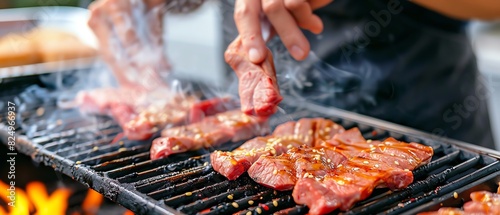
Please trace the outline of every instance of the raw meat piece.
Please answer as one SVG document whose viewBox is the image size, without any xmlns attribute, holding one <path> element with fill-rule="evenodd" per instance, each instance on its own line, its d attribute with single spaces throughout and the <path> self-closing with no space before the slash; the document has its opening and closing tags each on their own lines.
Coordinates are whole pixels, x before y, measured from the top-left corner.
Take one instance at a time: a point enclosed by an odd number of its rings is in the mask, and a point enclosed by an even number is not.
<svg viewBox="0 0 500 215">
<path fill-rule="evenodd" d="M 280 93 L 278 84 L 276 78 L 276 74 L 272 54 L 268 49 L 267 57 L 261 64 L 257 65 L 250 62 L 245 56 L 241 38 L 238 36 L 228 47 L 225 53 L 225 60 L 230 65 L 237 75 L 239 80 L 239 92 L 241 103 L 241 110 L 247 114 L 253 114 L 259 116 L 269 116 L 275 113 L 278 105 L 283 99 Z"/>
<path fill-rule="evenodd" d="M 264 155 L 279 155 L 294 147 L 298 147 L 302 145 L 310 146 L 323 144 L 326 139 L 332 137 L 336 134 L 344 131 L 343 127 L 330 120 L 318 118 L 303 118 L 296 122 L 295 121 L 287 122 L 276 127 L 272 135 L 264 137 L 258 137 L 246 142 L 238 148 L 230 152 L 216 151 L 211 154 L 211 162 L 214 170 L 225 176 L 230 180 L 234 180 L 242 174 L 260 157 Z"/>
<path fill-rule="evenodd" d="M 156 159 L 174 154 L 192 150 L 196 150 L 203 147 L 213 147 L 229 141 L 235 142 L 247 139 L 259 135 L 264 135 L 269 132 L 269 128 L 267 124 L 267 118 L 262 118 L 249 116 L 238 110 L 233 110 L 208 117 L 199 122 L 184 126 L 175 127 L 163 130 L 161 137 L 154 140 L 151 149 L 151 159 Z"/>
</svg>

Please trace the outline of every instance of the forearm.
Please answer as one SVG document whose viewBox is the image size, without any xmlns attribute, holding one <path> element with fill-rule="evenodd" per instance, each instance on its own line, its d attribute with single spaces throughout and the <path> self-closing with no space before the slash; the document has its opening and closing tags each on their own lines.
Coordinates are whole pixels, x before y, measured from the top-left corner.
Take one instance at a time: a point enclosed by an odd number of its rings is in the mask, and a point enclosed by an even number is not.
<svg viewBox="0 0 500 215">
<path fill-rule="evenodd" d="M 415 3 L 432 10 L 453 18 L 466 20 L 469 19 L 482 19 L 487 20 L 500 19 L 500 0 L 411 0 Z"/>
</svg>

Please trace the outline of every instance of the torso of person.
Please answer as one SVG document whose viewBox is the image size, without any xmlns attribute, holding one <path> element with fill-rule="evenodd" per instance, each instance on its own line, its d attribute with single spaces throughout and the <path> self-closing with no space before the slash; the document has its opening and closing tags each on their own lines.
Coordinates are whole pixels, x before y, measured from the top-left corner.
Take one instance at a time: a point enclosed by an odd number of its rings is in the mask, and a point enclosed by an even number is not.
<svg viewBox="0 0 500 215">
<path fill-rule="evenodd" d="M 318 102 L 415 128 L 443 137 L 448 137 L 491 148 L 494 147 L 487 107 L 489 92 L 485 83 L 479 75 L 473 51 L 466 33 L 466 22 L 452 19 L 426 9 L 408 1 L 390 0 L 368 0 L 361 3 L 350 0 L 338 0 L 316 12 L 324 22 L 324 32 L 320 35 L 306 34 L 311 44 L 312 51 L 321 59 L 336 69 L 330 73 L 338 73 L 339 69 L 348 75 L 328 74 L 313 80 L 314 85 L 309 89 L 304 90 L 305 94 L 324 93 L 331 94 Z M 336 84 L 343 86 L 344 90 L 335 89 L 328 93 L 328 87 Z M 354 79 L 350 81 L 338 79 Z"/>
</svg>

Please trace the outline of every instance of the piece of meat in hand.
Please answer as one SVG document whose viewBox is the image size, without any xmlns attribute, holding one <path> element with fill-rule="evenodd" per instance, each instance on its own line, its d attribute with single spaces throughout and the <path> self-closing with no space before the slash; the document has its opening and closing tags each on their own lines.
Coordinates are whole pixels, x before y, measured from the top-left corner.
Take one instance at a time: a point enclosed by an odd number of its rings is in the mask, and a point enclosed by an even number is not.
<svg viewBox="0 0 500 215">
<path fill-rule="evenodd" d="M 241 38 L 238 36 L 229 46 L 225 53 L 225 60 L 237 74 L 239 82 L 239 92 L 241 103 L 241 110 L 245 113 L 260 116 L 268 116 L 274 114 L 277 110 L 278 105 L 283 99 L 280 93 L 277 81 L 272 54 L 268 49 L 267 57 L 263 62 L 257 65 L 250 62 L 245 56 Z"/>
<path fill-rule="evenodd" d="M 112 70 L 120 86 L 125 87 L 139 87 L 151 90 L 165 85 L 162 80 L 162 73 L 168 72 L 170 68 L 163 49 L 162 24 L 163 6 L 166 1 L 156 0 L 99 0 L 94 2 L 89 6 L 90 14 L 88 24 L 95 34 L 99 44 L 99 51 L 103 59 Z"/>
</svg>

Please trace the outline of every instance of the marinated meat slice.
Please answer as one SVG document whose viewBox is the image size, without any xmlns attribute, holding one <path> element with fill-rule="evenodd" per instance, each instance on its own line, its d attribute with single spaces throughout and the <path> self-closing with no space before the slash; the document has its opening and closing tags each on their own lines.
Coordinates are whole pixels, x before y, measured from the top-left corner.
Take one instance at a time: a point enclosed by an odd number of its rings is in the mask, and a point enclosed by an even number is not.
<svg viewBox="0 0 500 215">
<path fill-rule="evenodd" d="M 379 141 L 365 140 L 358 128 L 353 128 L 341 133 L 337 134 L 330 140 L 323 144 L 325 146 L 333 146 L 335 147 L 348 157 L 352 157 L 357 156 L 381 161 L 384 160 L 401 165 L 402 168 L 412 170 L 419 166 L 426 164 L 430 161 L 433 155 L 433 151 L 432 147 L 426 146 L 416 143 L 408 143 L 402 142 L 390 137 L 381 142 Z"/>
<path fill-rule="evenodd" d="M 216 98 L 205 100 L 198 102 L 194 103 L 190 108 L 189 113 L 189 123 L 195 123 L 200 121 L 204 119 L 205 117 L 210 116 L 230 110 L 234 110 L 237 105 L 235 101 L 228 97 L 224 97 L 220 98 Z"/>
<path fill-rule="evenodd" d="M 174 154 L 192 150 L 196 150 L 203 147 L 213 147 L 229 141 L 235 142 L 250 138 L 257 135 L 263 135 L 269 132 L 267 123 L 267 119 L 249 116 L 238 110 L 234 110 L 214 115 L 206 118 L 199 122 L 184 126 L 173 127 L 162 131 L 162 137 L 158 138 L 154 140 L 151 149 L 151 159 L 156 159 Z"/>
<path fill-rule="evenodd" d="M 297 181 L 292 194 L 297 204 L 305 204 L 310 208 L 309 213 L 314 214 L 323 214 L 331 212 L 337 209 L 346 210 L 352 207 L 355 203 L 368 197 L 379 184 L 387 184 L 388 187 L 394 187 L 401 188 L 410 184 L 413 180 L 413 176 L 411 171 L 393 167 L 389 164 L 379 163 L 374 163 L 362 158 L 354 158 L 341 163 L 323 178 L 319 180 L 315 178 L 301 178 Z"/>
<path fill-rule="evenodd" d="M 123 130 L 126 137 L 131 140 L 145 140 L 150 138 L 158 131 L 168 125 L 176 125 L 185 124 L 187 121 L 188 114 L 187 110 L 198 104 L 198 99 L 194 97 L 185 97 L 177 96 L 168 100 L 149 105 L 146 109 L 142 110 L 131 119 L 122 125 Z M 118 115 L 113 114 L 114 118 L 116 119 Z M 128 113 L 119 112 L 119 114 L 126 114 Z"/>
<path fill-rule="evenodd" d="M 166 90 L 160 90 L 152 92 L 127 88 L 103 88 L 90 91 L 83 91 L 78 94 L 76 102 L 79 106 L 81 111 L 86 113 L 110 115 L 117 121 L 124 131 L 124 135 L 131 140 L 145 140 L 150 138 L 158 131 L 168 125 L 172 126 L 199 121 L 205 117 L 229 110 L 234 108 L 235 104 L 229 97 L 219 98 L 214 98 L 202 101 L 193 96 L 180 94 L 173 95 Z"/>
<path fill-rule="evenodd" d="M 260 157 L 264 155 L 279 155 L 285 152 L 291 148 L 298 147 L 302 145 L 311 146 L 324 142 L 326 137 L 331 137 L 340 132 L 344 131 L 343 127 L 330 120 L 318 118 L 304 118 L 295 122 L 293 121 L 284 123 L 276 127 L 272 135 L 264 137 L 258 137 L 246 142 L 238 148 L 230 152 L 226 152 L 216 151 L 211 154 L 211 162 L 214 170 L 225 176 L 230 180 L 234 180 L 242 174 Z M 321 130 L 322 134 L 318 134 Z"/>
<path fill-rule="evenodd" d="M 366 148 L 366 144 L 365 144 L 367 140 L 364 138 L 358 128 L 353 128 L 344 132 L 336 134 L 336 135 L 332 137 L 334 138 L 327 141 L 327 142 L 332 145 L 339 145 L 344 144 L 350 146 L 355 147 L 359 146 L 356 144 L 362 144 L 358 147 L 361 148 Z M 353 148 L 353 150 L 357 150 L 357 148 Z"/>
<path fill-rule="evenodd" d="M 299 146 L 303 143 L 295 140 L 287 140 L 282 142 L 282 145 L 274 144 L 277 139 L 271 136 L 267 136 L 265 137 L 258 137 L 245 142 L 243 145 L 231 152 L 220 151 L 216 151 L 211 154 L 211 162 L 214 169 L 216 171 L 223 175 L 230 180 L 235 180 L 242 174 L 247 171 L 254 162 L 260 157 L 264 155 L 272 155 L 273 152 L 280 153 L 287 150 L 287 146 Z"/>
<path fill-rule="evenodd" d="M 493 193 L 486 191 L 478 191 L 470 194 L 472 201 L 481 202 L 485 203 L 490 202 L 496 204 L 500 204 L 500 192 L 498 193 Z M 500 190 L 500 187 L 499 188 Z"/>
<path fill-rule="evenodd" d="M 247 114 L 254 114 L 258 116 L 269 116 L 275 113 L 278 105 L 282 100 L 277 81 L 276 76 L 273 59 L 271 51 L 268 50 L 267 57 L 260 65 L 254 64 L 248 60 L 245 56 L 241 38 L 238 36 L 228 47 L 225 53 L 225 59 L 235 72 L 239 80 L 239 92 L 241 103 L 241 110 Z"/>
<path fill-rule="evenodd" d="M 76 96 L 74 101 L 75 103 L 83 113 L 96 114 L 100 114 L 107 115 L 112 108 L 116 105 L 125 105 L 130 107 L 134 109 L 142 99 L 143 92 L 134 89 L 102 88 L 86 91 L 80 91 Z"/>
<path fill-rule="evenodd" d="M 315 143 L 314 141 L 313 146 L 318 146 L 325 143 L 325 141 L 329 140 L 337 134 L 343 133 L 345 130 L 344 128 L 333 121 L 332 120 L 328 120 L 317 118 L 315 120 L 316 123 L 314 131 L 314 137 Z"/>
<path fill-rule="evenodd" d="M 324 178 L 299 178 L 294 188 L 293 195 L 295 202 L 299 204 L 306 204 L 310 209 L 309 213 L 316 214 L 321 214 L 328 213 L 337 209 L 346 210 L 352 207 L 355 203 L 368 197 L 376 187 L 387 187 L 391 189 L 400 189 L 408 186 L 413 180 L 412 170 L 430 160 L 433 154 L 433 149 L 427 146 L 419 145 L 416 143 L 405 143 L 389 138 L 381 142 L 375 141 L 365 141 L 358 129 L 352 129 L 336 135 L 333 139 L 326 142 L 322 147 L 331 148 L 347 157 L 347 161 L 340 164 L 335 168 L 328 172 Z"/>
<path fill-rule="evenodd" d="M 291 190 L 294 186 L 298 178 L 307 177 L 320 179 L 329 171 L 333 170 L 338 165 L 346 160 L 346 157 L 330 148 L 321 148 L 299 147 L 297 148 L 293 148 L 279 156 L 262 156 L 248 169 L 248 173 L 253 180 L 262 185 L 278 190 Z"/>
<path fill-rule="evenodd" d="M 445 207 L 447 208 L 441 208 L 437 211 L 431 212 L 426 212 L 420 213 L 417 215 L 468 215 L 464 211 L 457 208 L 451 208 Z"/>
<path fill-rule="evenodd" d="M 295 147 L 312 142 L 312 136 L 308 138 L 308 132 L 311 128 L 312 124 L 309 119 L 302 119 L 302 123 L 290 122 L 284 123 L 276 128 L 275 132 L 281 136 L 271 135 L 264 137 L 257 137 L 246 142 L 236 149 L 231 152 L 216 151 L 211 154 L 211 162 L 214 169 L 216 171 L 228 178 L 229 180 L 233 180 L 237 178 L 242 174 L 247 171 L 250 166 L 261 156 L 266 155 L 271 155 L 282 154 L 290 148 Z M 295 132 L 300 132 L 305 133 L 306 137 L 297 135 Z"/>
<path fill-rule="evenodd" d="M 470 194 L 471 200 L 473 201 L 466 202 L 463 207 L 463 210 L 456 208 L 441 208 L 437 211 L 431 212 L 425 212 L 417 214 L 419 215 L 477 215 L 496 215 L 500 214 L 500 194 L 497 194 L 486 191 L 478 191 Z"/>
<path fill-rule="evenodd" d="M 474 192 L 470 194 L 472 201 L 465 203 L 463 207 L 465 212 L 468 213 L 486 214 L 491 215 L 496 214 L 494 215 L 500 214 L 500 194 L 497 194 L 485 191 L 481 191 L 477 192 Z"/>
</svg>

